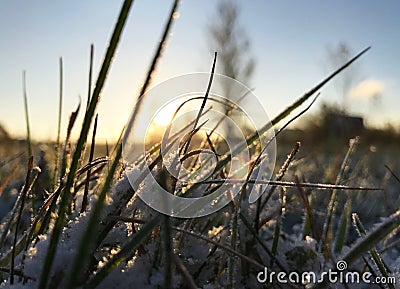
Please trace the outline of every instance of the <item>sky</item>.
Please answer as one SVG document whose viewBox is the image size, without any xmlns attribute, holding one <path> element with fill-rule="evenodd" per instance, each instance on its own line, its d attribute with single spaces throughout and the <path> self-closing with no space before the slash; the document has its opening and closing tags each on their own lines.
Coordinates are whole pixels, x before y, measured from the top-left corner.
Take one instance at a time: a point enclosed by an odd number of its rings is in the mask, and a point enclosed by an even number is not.
<svg viewBox="0 0 400 289">
<path fill-rule="evenodd" d="M 399 127 L 400 59 L 400 32 L 399 1 L 344 1 L 320 1 L 316 0 L 298 1 L 281 0 L 277 1 L 245 0 L 236 2 L 240 8 L 239 22 L 250 40 L 250 53 L 256 61 L 255 72 L 249 84 L 272 118 L 296 99 L 315 85 L 333 70 L 327 58 L 328 50 L 343 42 L 347 44 L 355 54 L 368 46 L 373 47 L 359 62 L 357 68 L 357 79 L 350 91 L 346 103 L 346 109 L 351 113 L 365 116 L 367 124 L 378 126 L 388 123 Z M 26 134 L 22 85 L 22 71 L 26 69 L 28 103 L 32 137 L 37 140 L 55 139 L 57 134 L 59 82 L 59 58 L 63 57 L 64 75 L 62 130 L 65 134 L 69 116 L 81 100 L 85 104 L 87 93 L 90 43 L 95 45 L 94 70 L 95 79 L 99 70 L 103 56 L 122 2 L 114 0 L 60 1 L 40 0 L 36 1 L 4 0 L 0 3 L 0 123 L 11 135 L 21 138 Z M 98 108 L 99 118 L 98 141 L 115 141 L 128 119 L 167 19 L 173 1 L 159 0 L 146 1 L 136 0 L 133 5 Z M 218 1 L 205 1 L 183 0 L 179 9 L 180 16 L 174 24 L 173 31 L 153 82 L 153 86 L 172 77 L 193 72 L 209 72 L 213 60 L 206 29 L 215 20 Z M 324 102 L 341 104 L 343 99 L 339 92 L 340 78 L 323 89 L 315 109 Z M 76 125 L 74 134 L 79 133 L 80 125 Z"/>
</svg>

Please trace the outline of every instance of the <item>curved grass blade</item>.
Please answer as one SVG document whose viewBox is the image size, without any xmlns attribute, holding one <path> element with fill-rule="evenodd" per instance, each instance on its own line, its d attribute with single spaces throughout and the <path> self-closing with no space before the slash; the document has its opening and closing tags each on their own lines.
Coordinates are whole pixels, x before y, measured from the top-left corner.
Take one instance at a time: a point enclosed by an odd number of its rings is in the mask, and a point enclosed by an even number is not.
<svg viewBox="0 0 400 289">
<path fill-rule="evenodd" d="M 188 151 L 191 140 L 196 131 L 196 128 L 201 116 L 206 104 L 209 94 L 211 88 L 214 75 L 217 57 L 217 52 L 214 53 L 214 58 L 213 62 L 209 81 L 206 92 L 203 99 L 200 109 L 198 113 L 192 130 L 188 137 L 183 146 L 183 154 L 185 155 Z"/>
</svg>

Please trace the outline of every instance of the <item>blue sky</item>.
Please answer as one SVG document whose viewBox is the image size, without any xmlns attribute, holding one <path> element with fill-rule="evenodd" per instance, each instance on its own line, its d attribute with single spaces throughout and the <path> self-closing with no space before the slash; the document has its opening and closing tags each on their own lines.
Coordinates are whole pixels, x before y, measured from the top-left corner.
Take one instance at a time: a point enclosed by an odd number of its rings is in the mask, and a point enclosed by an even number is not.
<svg viewBox="0 0 400 289">
<path fill-rule="evenodd" d="M 356 114 L 363 113 L 370 124 L 380 125 L 389 122 L 399 126 L 399 112 L 400 48 L 400 2 L 396 1 L 259 1 L 236 1 L 241 8 L 240 21 L 251 41 L 251 51 L 257 63 L 251 85 L 272 117 L 328 74 L 327 49 L 335 46 L 340 42 L 346 42 L 356 53 L 369 45 L 373 47 L 362 59 L 359 66 L 360 83 L 356 83 L 352 95 L 348 100 L 348 109 Z M 83 1 L 29 1 L 0 1 L 0 122 L 13 135 L 21 137 L 25 134 L 22 88 L 22 71 L 26 69 L 30 118 L 33 137 L 37 139 L 55 139 L 57 123 L 58 97 L 58 60 L 61 55 L 64 61 L 64 91 L 63 130 L 65 132 L 69 115 L 79 102 L 79 95 L 85 102 L 87 94 L 89 47 L 92 42 L 95 46 L 95 71 L 96 75 L 122 1 L 91 0 Z M 100 141 L 116 139 L 128 118 L 169 12 L 171 1 L 159 0 L 147 1 L 139 0 L 134 2 L 128 21 L 99 106 L 99 125 L 98 134 Z M 215 16 L 217 1 L 204 1 L 184 0 L 180 7 L 180 16 L 174 25 L 173 33 L 159 67 L 154 85 L 171 77 L 186 73 L 209 71 L 212 59 L 208 46 L 206 29 Z M 332 84 L 322 91 L 320 103 L 324 101 L 340 103 L 342 99 Z M 377 104 L 368 100 L 368 89 L 376 90 L 381 93 L 381 99 Z"/>
</svg>

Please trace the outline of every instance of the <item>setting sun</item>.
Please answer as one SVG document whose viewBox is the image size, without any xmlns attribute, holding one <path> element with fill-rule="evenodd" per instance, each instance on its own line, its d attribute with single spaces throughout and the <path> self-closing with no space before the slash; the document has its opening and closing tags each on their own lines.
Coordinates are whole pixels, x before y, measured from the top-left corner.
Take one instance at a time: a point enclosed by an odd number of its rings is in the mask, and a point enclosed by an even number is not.
<svg viewBox="0 0 400 289">
<path fill-rule="evenodd" d="M 168 125 L 174 114 L 179 105 L 175 102 L 171 102 L 164 106 L 159 109 L 155 114 L 153 118 L 153 120 L 156 125 L 165 127 Z"/>
</svg>

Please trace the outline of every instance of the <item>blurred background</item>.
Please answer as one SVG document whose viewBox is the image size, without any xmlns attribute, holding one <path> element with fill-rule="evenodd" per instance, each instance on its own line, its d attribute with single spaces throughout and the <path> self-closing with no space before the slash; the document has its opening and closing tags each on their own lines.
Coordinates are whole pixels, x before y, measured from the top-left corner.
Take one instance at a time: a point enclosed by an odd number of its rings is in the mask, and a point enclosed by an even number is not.
<svg viewBox="0 0 400 289">
<path fill-rule="evenodd" d="M 322 90 L 320 98 L 308 116 L 297 122 L 295 128 L 309 127 L 321 130 L 321 111 L 329 112 L 322 116 L 329 123 L 341 122 L 353 128 L 343 135 L 345 139 L 364 127 L 389 129 L 391 135 L 399 129 L 398 102 L 400 72 L 398 68 L 400 41 L 398 29 L 400 22 L 398 15 L 400 5 L 399 1 L 346 1 L 322 2 L 317 0 L 304 2 L 282 1 L 200 1 L 186 0 L 181 3 L 179 15 L 152 86 L 180 74 L 210 71 L 213 51 L 218 51 L 217 72 L 232 76 L 252 88 L 265 107 L 271 118 L 347 60 L 366 47 L 372 46 L 371 50 L 357 63 Z M 26 86 L 32 139 L 38 141 L 54 141 L 57 135 L 59 83 L 59 58 L 63 57 L 63 93 L 62 138 L 66 133 L 69 115 L 76 109 L 79 102 L 86 103 L 87 96 L 90 43 L 95 46 L 93 79 L 95 80 L 113 26 L 121 5 L 119 1 L 42 1 L 33 2 L 19 1 L 0 1 L 0 10 L 0 138 L 24 139 L 26 135 L 22 73 L 26 70 Z M 171 3 L 167 1 L 135 1 L 99 105 L 98 143 L 113 142 L 117 139 L 130 114 L 168 15 Z M 79 133 L 80 125 L 73 130 L 73 138 Z M 341 130 L 342 124 L 329 130 Z"/>
</svg>

